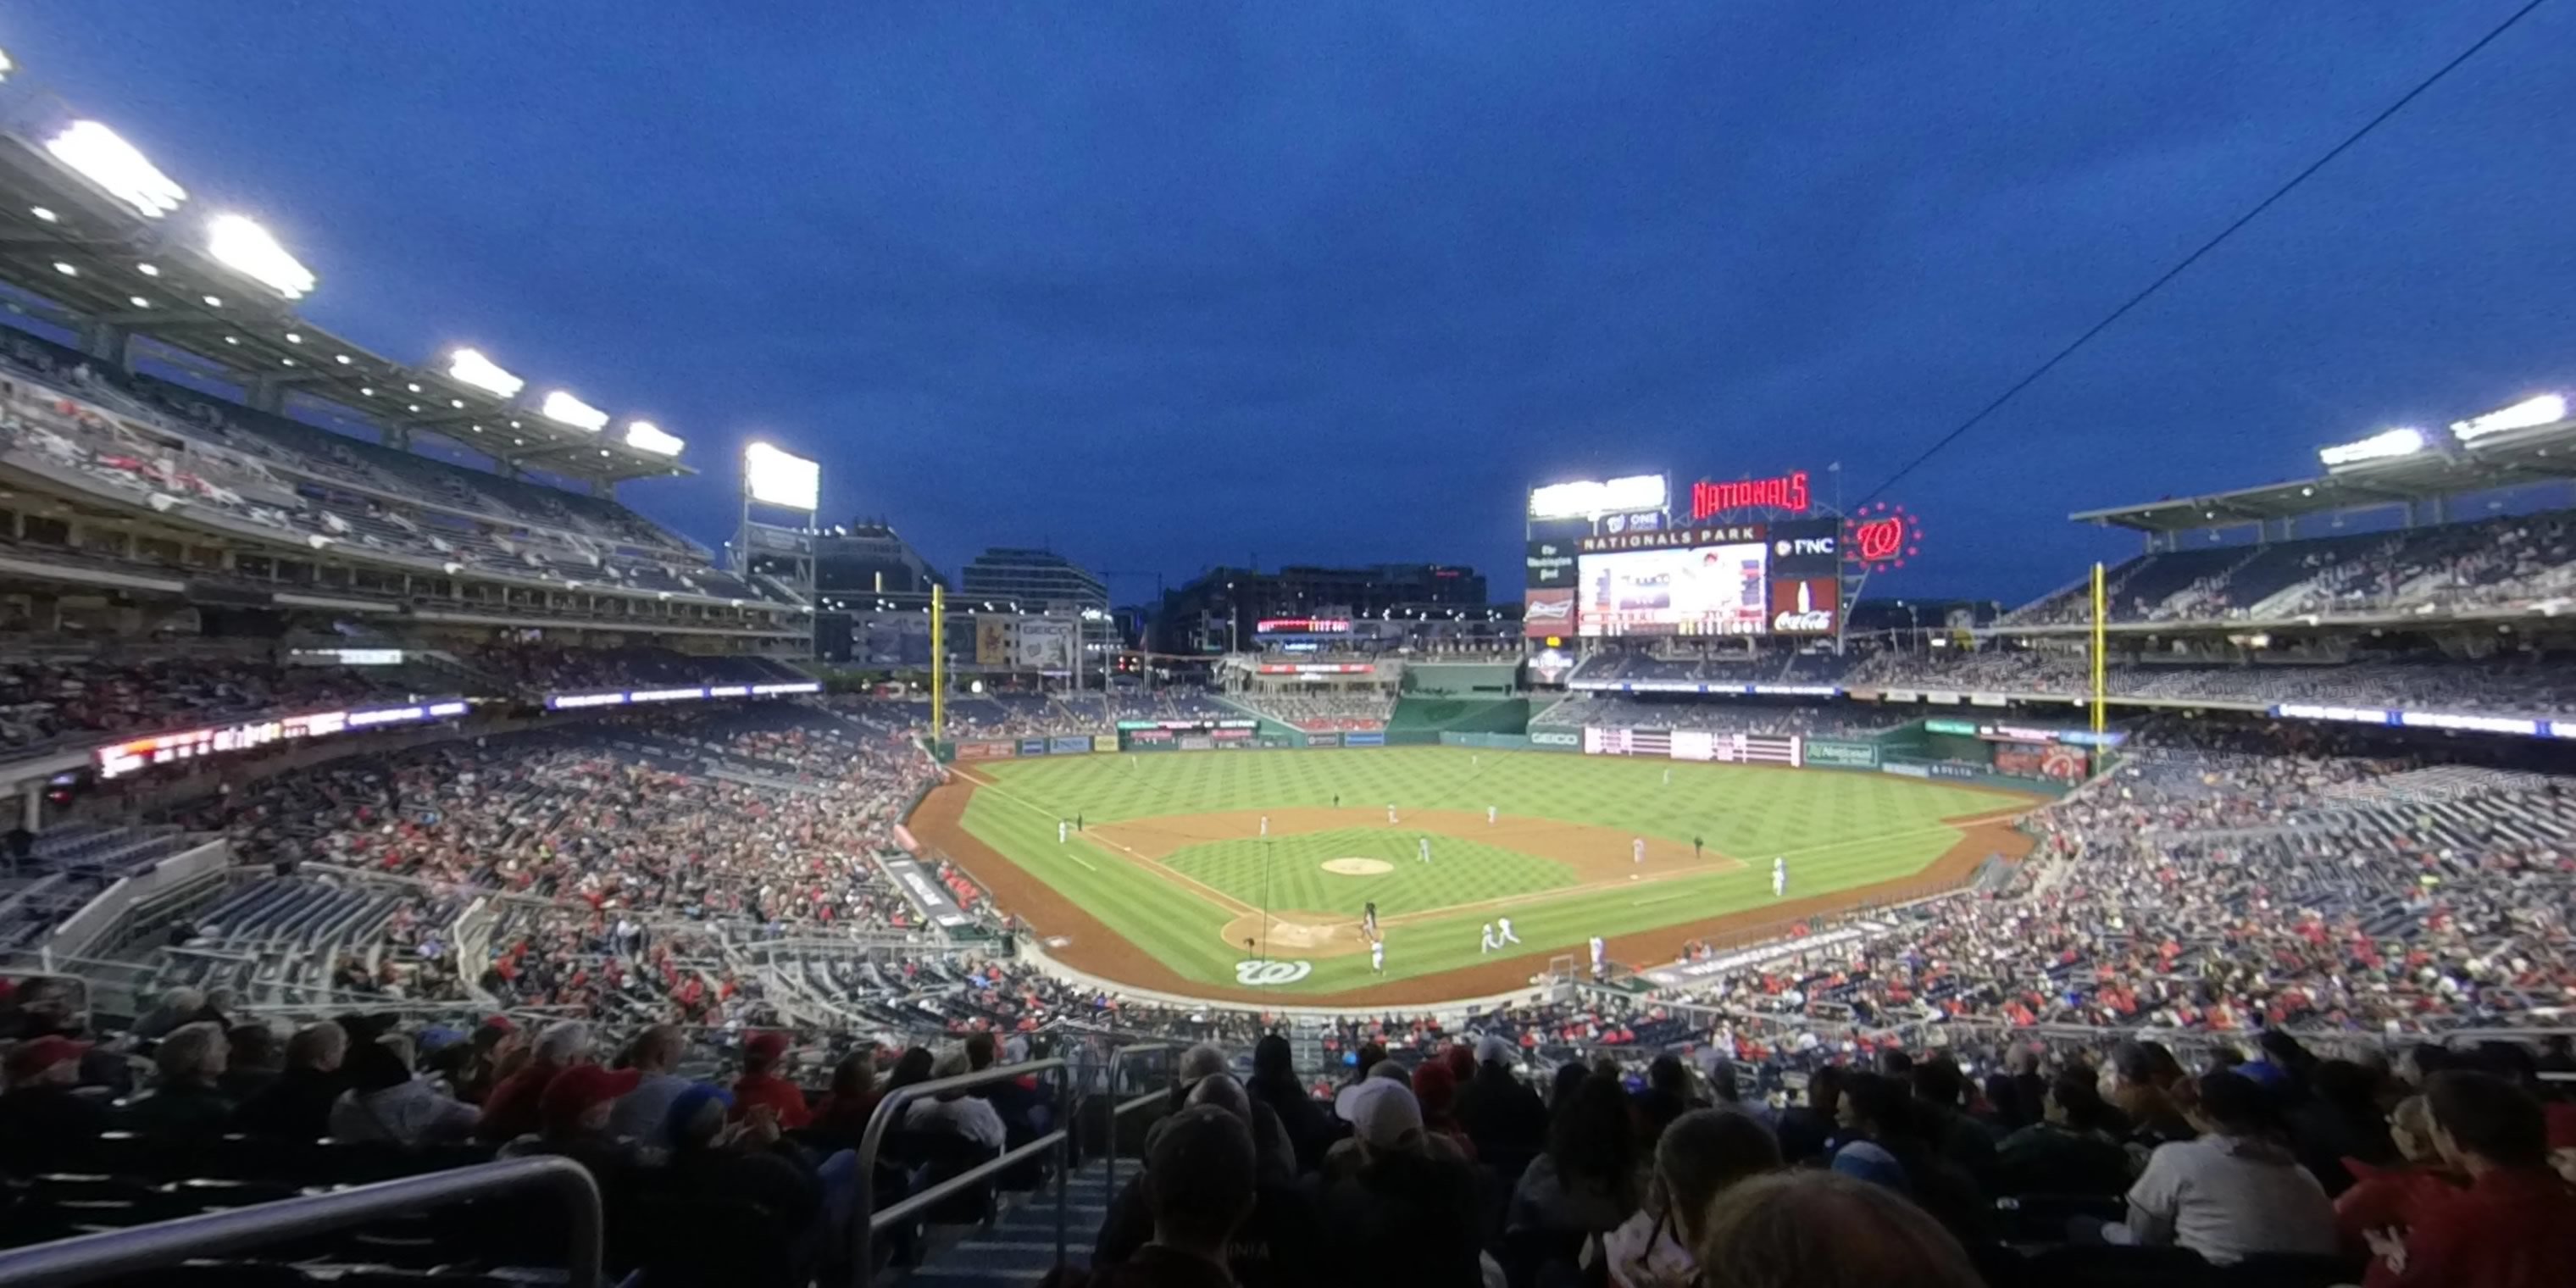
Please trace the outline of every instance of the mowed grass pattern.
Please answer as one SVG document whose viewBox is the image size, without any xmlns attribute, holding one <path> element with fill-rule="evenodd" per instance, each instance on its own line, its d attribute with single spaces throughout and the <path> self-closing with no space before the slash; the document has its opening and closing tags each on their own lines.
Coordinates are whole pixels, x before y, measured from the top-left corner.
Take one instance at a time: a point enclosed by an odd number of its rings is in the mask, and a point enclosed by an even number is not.
<svg viewBox="0 0 2576 1288">
<path fill-rule="evenodd" d="M 1400 829 L 1349 828 L 1290 837 L 1215 842 L 1187 847 L 1165 860 L 1170 866 L 1253 906 L 1275 909 L 1340 913 L 1356 919 L 1371 900 L 1386 917 L 1575 885 L 1575 875 L 1562 864 L 1503 848 L 1444 836 L 1432 836 L 1433 861 L 1419 862 L 1418 843 L 1424 834 Z M 1325 872 L 1322 863 L 1340 857 L 1374 858 L 1390 863 L 1393 871 L 1371 877 Z"/>
<path fill-rule="evenodd" d="M 1613 936 L 1703 920 L 1770 904 L 1770 860 L 1788 856 L 1793 898 L 1874 884 L 1917 873 L 1959 839 L 1940 819 L 2009 809 L 2012 798 L 1888 775 L 1448 748 L 1396 748 L 1304 751 L 1105 754 L 980 763 L 970 768 L 994 784 L 978 791 L 964 819 L 967 828 L 1173 969 L 1211 983 L 1232 984 L 1241 946 L 1224 942 L 1222 930 L 1234 913 L 1167 872 L 1079 835 L 1059 846 L 1055 819 L 1079 816 L 1092 823 L 1242 809 L 1324 806 L 1450 809 L 1587 823 L 1687 844 L 1696 836 L 1743 867 L 1623 887 L 1579 889 L 1511 909 L 1525 951 L 1579 952 L 1591 935 Z M 1484 915 L 1473 911 L 1394 927 L 1388 934 L 1387 979 L 1475 965 Z M 1483 879 L 1454 902 L 1471 902 L 1562 886 L 1563 866 L 1517 855 L 1506 876 Z M 1374 982 L 1365 955 L 1318 959 L 1308 979 L 1283 991 L 1329 993 Z M 1254 893 L 1247 897 L 1235 843 L 1217 842 L 1224 856 L 1206 876 L 1184 863 L 1176 869 L 1257 907 L 1258 853 L 1252 849 Z M 1318 870 L 1324 912 L 1346 903 Z M 1521 884 L 1541 868 L 1559 874 L 1548 884 Z M 1274 852 L 1273 883 L 1288 867 Z M 1335 856 L 1317 849 L 1304 867 Z M 1296 907 L 1273 890 L 1272 907 Z"/>
</svg>

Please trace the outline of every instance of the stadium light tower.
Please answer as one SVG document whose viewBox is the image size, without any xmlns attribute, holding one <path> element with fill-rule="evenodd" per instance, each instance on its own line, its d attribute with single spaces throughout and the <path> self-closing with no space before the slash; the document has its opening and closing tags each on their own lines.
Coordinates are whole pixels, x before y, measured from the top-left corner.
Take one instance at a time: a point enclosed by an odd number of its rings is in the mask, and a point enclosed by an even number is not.
<svg viewBox="0 0 2576 1288">
<path fill-rule="evenodd" d="M 603 430 L 608 423 L 609 415 L 565 391 L 558 390 L 547 393 L 541 404 L 540 413 L 548 419 L 564 426 L 595 434 Z"/>
<path fill-rule="evenodd" d="M 734 553 L 737 571 L 746 581 L 763 576 L 812 607 L 816 600 L 815 533 L 818 523 L 820 464 L 784 451 L 768 443 L 754 441 L 743 451 L 740 523 Z M 793 527 L 759 521 L 757 509 L 794 514 L 798 520 Z M 811 657 L 818 614 L 809 611 L 806 645 Z"/>
</svg>

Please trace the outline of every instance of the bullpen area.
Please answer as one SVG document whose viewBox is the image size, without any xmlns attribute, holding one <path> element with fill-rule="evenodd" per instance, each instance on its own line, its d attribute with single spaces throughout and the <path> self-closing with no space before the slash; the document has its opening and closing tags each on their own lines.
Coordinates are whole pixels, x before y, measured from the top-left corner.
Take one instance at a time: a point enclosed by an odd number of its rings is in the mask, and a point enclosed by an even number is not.
<svg viewBox="0 0 2576 1288">
<path fill-rule="evenodd" d="M 1342 1005 L 1421 1004 L 1525 987 L 1557 957 L 1586 960 L 1590 938 L 1604 937 L 1614 962 L 1669 962 L 1688 940 L 1784 931 L 1798 920 L 1961 882 L 1990 853 L 2019 858 L 2031 844 L 2009 821 L 2037 802 L 2017 794 L 1879 774 L 1448 748 L 1306 751 L 1100 754 L 964 765 L 913 814 L 912 830 L 964 867 L 1066 965 L 1128 985 L 1212 998 Z M 1774 895 L 1775 859 L 1786 864 L 1786 893 Z"/>
</svg>

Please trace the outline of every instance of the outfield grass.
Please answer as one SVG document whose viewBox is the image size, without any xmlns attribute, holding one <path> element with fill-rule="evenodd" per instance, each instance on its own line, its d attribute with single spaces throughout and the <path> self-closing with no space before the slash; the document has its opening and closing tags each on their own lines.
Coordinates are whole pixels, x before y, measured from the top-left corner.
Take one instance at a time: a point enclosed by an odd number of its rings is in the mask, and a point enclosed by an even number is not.
<svg viewBox="0 0 2576 1288">
<path fill-rule="evenodd" d="M 1959 840 L 1943 819 L 2010 808 L 2009 798 L 1890 775 L 1439 748 L 1304 751 L 1111 754 L 990 762 L 972 768 L 994 784 L 977 792 L 963 822 L 975 834 L 1174 970 L 1213 984 L 1231 984 L 1243 947 L 1224 942 L 1222 930 L 1239 912 L 1191 885 L 1194 881 L 1248 905 L 1356 915 L 1364 900 L 1406 921 L 1387 930 L 1387 975 L 1373 975 L 1365 955 L 1318 958 L 1308 979 L 1283 991 L 1323 993 L 1478 964 L 1485 908 L 1443 917 L 1438 909 L 1564 891 L 1509 906 L 1525 951 L 1580 952 L 1585 941 L 1705 920 L 1770 904 L 1770 859 L 1787 855 L 1795 897 L 1898 880 L 1922 869 Z M 1435 838 L 1436 863 L 1413 863 L 1414 832 L 1363 825 L 1271 839 L 1266 873 L 1259 838 L 1212 840 L 1168 855 L 1168 872 L 1080 833 L 1060 846 L 1055 820 L 1080 814 L 1089 825 L 1223 811 L 1330 807 L 1338 796 L 1344 808 L 1462 811 L 1578 823 L 1685 844 L 1702 837 L 1710 853 L 1742 861 L 1630 886 L 1573 888 L 1577 875 L 1562 862 L 1450 837 Z M 1355 879 L 1321 872 L 1326 857 L 1383 857 L 1393 871 Z"/>
</svg>

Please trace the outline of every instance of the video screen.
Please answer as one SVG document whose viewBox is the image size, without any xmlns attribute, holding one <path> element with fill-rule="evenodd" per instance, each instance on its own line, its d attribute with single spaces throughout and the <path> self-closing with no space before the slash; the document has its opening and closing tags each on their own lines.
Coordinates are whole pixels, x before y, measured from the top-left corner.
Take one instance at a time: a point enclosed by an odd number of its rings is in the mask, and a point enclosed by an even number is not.
<svg viewBox="0 0 2576 1288">
<path fill-rule="evenodd" d="M 1577 621 L 1579 635 L 1587 637 L 1674 635 L 1763 635 L 1768 592 L 1768 545 L 1757 542 L 1581 555 L 1580 563 L 1581 597 Z"/>
</svg>

